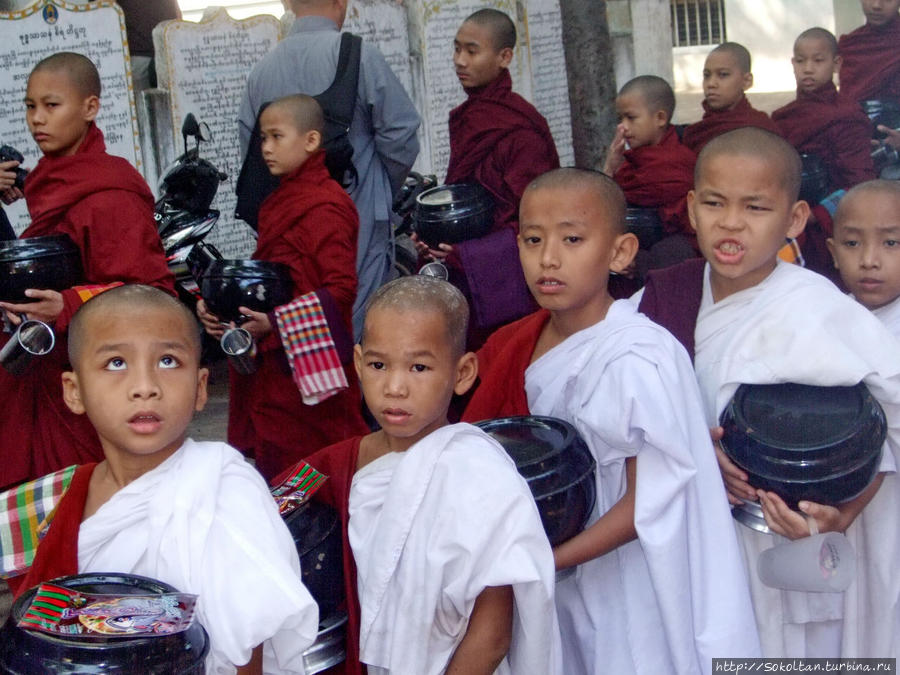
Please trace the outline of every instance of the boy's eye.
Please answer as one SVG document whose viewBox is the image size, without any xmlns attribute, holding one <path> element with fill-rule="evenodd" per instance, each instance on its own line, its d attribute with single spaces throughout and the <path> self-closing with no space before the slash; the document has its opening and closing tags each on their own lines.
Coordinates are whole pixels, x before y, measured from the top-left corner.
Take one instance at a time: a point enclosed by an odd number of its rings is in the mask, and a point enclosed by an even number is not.
<svg viewBox="0 0 900 675">
<path fill-rule="evenodd" d="M 898 240 L 889 239 L 884 242 L 885 246 L 890 247 L 895 247 L 899 245 L 900 245 L 900 241 L 899 243 Z"/>
<path fill-rule="evenodd" d="M 852 248 L 859 246 L 859 242 L 856 240 L 848 240 L 850 239 L 842 241 L 842 245 L 845 247 Z"/>
<path fill-rule="evenodd" d="M 582 237 L 575 235 L 569 235 L 563 238 L 566 243 L 578 243 L 582 241 Z"/>
<path fill-rule="evenodd" d="M 117 371 L 126 369 L 126 365 L 125 360 L 119 357 L 115 357 L 106 362 L 105 368 L 106 370 Z"/>
<path fill-rule="evenodd" d="M 372 368 L 376 370 L 382 370 L 385 368 L 385 364 L 383 362 L 377 361 L 371 361 L 368 365 Z"/>
<path fill-rule="evenodd" d="M 425 365 L 423 364 L 414 364 L 412 367 L 412 371 L 418 373 L 425 372 L 430 369 Z"/>
<path fill-rule="evenodd" d="M 701 204 L 708 207 L 717 207 L 721 205 L 721 202 L 717 200 L 711 199 L 701 200 Z"/>
<path fill-rule="evenodd" d="M 523 240 L 526 244 L 530 244 L 534 245 L 535 244 L 540 243 L 541 239 L 537 236 L 527 236 L 523 238 Z"/>
<path fill-rule="evenodd" d="M 181 364 L 174 356 L 170 355 L 165 355 L 160 358 L 159 363 L 160 368 L 168 369 L 176 368 Z"/>
<path fill-rule="evenodd" d="M 770 210 L 769 208 L 760 205 L 754 204 L 749 204 L 747 207 L 748 210 L 756 212 L 766 212 Z"/>
</svg>

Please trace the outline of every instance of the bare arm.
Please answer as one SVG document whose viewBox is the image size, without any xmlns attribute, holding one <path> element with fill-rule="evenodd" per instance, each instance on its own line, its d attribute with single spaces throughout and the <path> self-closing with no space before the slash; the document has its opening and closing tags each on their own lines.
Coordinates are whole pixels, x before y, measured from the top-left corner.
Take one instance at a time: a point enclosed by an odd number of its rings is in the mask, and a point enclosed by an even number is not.
<svg viewBox="0 0 900 675">
<path fill-rule="evenodd" d="M 513 607 L 513 591 L 511 586 L 485 588 L 476 599 L 465 635 L 456 650 L 446 670 L 446 675 L 490 675 L 495 671 L 509 650 L 512 633 Z"/>
<path fill-rule="evenodd" d="M 594 524 L 579 534 L 554 549 L 554 557 L 556 569 L 563 569 L 580 564 L 603 555 L 636 538 L 634 522 L 636 475 L 636 458 L 631 457 L 625 460 L 626 489 L 625 494 Z"/>
<path fill-rule="evenodd" d="M 250 660 L 248 663 L 242 666 L 237 666 L 236 671 L 237 675 L 263 675 L 263 645 L 261 644 L 253 649 Z"/>
</svg>

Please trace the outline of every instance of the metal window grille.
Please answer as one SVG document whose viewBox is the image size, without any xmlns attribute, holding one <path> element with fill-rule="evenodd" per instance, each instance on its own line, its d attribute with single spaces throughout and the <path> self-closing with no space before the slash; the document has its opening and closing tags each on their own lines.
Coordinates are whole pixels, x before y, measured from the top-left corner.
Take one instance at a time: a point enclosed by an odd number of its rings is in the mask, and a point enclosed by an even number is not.
<svg viewBox="0 0 900 675">
<path fill-rule="evenodd" d="M 672 23 L 672 31 L 673 47 L 679 47 L 709 45 L 716 45 L 727 40 L 726 35 L 724 9 L 724 0 L 670 0 Z"/>
</svg>

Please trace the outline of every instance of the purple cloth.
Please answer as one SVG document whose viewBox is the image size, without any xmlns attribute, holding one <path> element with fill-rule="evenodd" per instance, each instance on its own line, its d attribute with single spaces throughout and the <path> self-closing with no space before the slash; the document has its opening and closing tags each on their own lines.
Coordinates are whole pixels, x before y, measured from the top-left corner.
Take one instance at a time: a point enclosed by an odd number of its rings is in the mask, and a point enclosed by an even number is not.
<svg viewBox="0 0 900 675">
<path fill-rule="evenodd" d="M 669 331 L 685 347 L 693 363 L 694 355 L 694 335 L 702 297 L 705 260 L 698 257 L 667 268 L 654 270 L 649 273 L 642 298 L 638 309 L 649 318 Z"/>
</svg>

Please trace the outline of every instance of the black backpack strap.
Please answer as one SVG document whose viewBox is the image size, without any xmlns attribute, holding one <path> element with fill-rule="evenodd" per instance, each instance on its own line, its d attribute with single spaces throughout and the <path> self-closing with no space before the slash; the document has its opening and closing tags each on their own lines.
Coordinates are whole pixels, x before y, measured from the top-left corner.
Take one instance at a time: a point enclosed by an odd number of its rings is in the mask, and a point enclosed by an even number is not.
<svg viewBox="0 0 900 675">
<path fill-rule="evenodd" d="M 280 179 L 271 174 L 263 159 L 261 148 L 260 117 L 270 102 L 266 102 L 260 108 L 250 137 L 246 156 L 240 170 L 235 189 L 237 200 L 235 210 L 235 216 L 249 224 L 254 230 L 258 229 L 258 213 L 261 205 L 265 198 L 277 188 Z"/>
<path fill-rule="evenodd" d="M 362 42 L 361 37 L 345 31 L 341 36 L 340 52 L 335 77 L 328 89 L 315 97 L 325 111 L 348 129 L 353 118 L 358 89 Z"/>
</svg>

